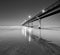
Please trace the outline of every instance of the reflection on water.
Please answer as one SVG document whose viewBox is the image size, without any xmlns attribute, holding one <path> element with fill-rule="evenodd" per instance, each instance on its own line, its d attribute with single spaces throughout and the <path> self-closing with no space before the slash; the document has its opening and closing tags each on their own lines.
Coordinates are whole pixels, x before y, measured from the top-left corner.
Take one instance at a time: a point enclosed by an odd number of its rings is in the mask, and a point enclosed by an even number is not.
<svg viewBox="0 0 60 55">
<path fill-rule="evenodd" d="M 0 30 L 0 41 L 5 40 L 13 39 L 14 40 L 19 40 L 24 41 L 25 37 L 26 38 L 22 33 L 22 29 L 24 28 L 19 28 L 21 29 L 11 30 Z M 59 31 L 53 30 L 43 30 L 45 29 L 41 30 L 41 37 L 48 40 L 58 44 L 59 46 L 60 44 L 60 31 L 58 30 Z M 38 29 L 32 29 L 31 35 L 32 34 L 36 35 L 40 37 L 40 30 Z"/>
<path fill-rule="evenodd" d="M 60 45 L 60 30 L 56 29 L 52 30 L 47 30 L 41 29 L 41 37 L 48 40 L 53 42 L 59 45 Z M 36 31 L 33 31 L 33 35 L 34 34 L 40 37 L 40 30 L 33 29 Z"/>
<path fill-rule="evenodd" d="M 59 44 L 60 46 L 60 31 L 48 30 L 42 30 L 42 37 L 51 41 Z"/>
</svg>

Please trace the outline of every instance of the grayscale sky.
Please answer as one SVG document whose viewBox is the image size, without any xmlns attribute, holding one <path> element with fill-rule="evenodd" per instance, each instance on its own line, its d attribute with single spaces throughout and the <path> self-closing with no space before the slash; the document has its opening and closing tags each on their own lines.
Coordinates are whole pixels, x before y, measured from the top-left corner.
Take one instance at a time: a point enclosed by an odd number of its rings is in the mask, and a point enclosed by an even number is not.
<svg viewBox="0 0 60 55">
<path fill-rule="evenodd" d="M 7 26 L 15 26 L 15 25 L 20 25 L 21 22 L 23 22 L 25 19 L 28 19 L 28 16 L 31 15 L 32 17 L 37 14 L 40 11 L 43 9 L 47 7 L 56 1 L 56 0 L 0 0 L 0 26 L 3 26 L 3 25 L 6 26 L 7 25 Z M 44 19 L 44 21 L 41 22 L 44 22 L 42 23 L 43 25 L 50 25 L 51 26 L 51 25 L 53 26 L 53 25 L 57 25 L 58 24 L 58 27 L 60 24 L 59 22 L 60 22 L 59 16 L 60 17 L 60 14 L 54 16 L 55 16 L 47 18 L 46 20 Z M 50 21 L 47 21 L 49 19 Z M 51 18 L 51 20 L 49 18 Z M 47 23 L 45 24 L 45 23 Z M 52 25 L 52 24 L 54 24 Z M 54 22 L 54 23 L 53 23 Z"/>
</svg>

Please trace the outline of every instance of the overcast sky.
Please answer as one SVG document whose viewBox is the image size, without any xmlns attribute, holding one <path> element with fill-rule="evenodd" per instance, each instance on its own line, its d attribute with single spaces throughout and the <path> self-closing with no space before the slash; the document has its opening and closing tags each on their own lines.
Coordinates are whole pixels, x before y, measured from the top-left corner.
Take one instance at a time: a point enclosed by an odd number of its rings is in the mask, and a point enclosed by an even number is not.
<svg viewBox="0 0 60 55">
<path fill-rule="evenodd" d="M 2 26 L 4 25 L 5 26 L 5 25 L 8 25 L 9 26 L 11 25 L 12 26 L 12 25 L 15 26 L 15 25 L 20 25 L 21 22 L 23 22 L 25 19 L 28 19 L 28 16 L 31 15 L 32 17 L 37 14 L 38 12 L 47 7 L 56 1 L 56 0 L 0 0 L 0 27 L 2 25 Z M 52 19 L 46 23 L 50 23 L 50 21 L 52 21 L 56 23 L 58 21 L 57 25 L 59 23 L 60 24 L 59 22 L 60 22 L 60 20 L 59 17 L 60 15 L 54 17 L 55 19 Z M 45 26 L 44 21 L 46 21 L 46 20 L 42 21 Z M 51 16 L 50 18 L 52 18 Z M 51 23 L 52 24 L 52 22 Z M 50 25 L 48 24 L 48 25 Z M 58 18 L 57 17 L 58 17 Z M 56 18 L 57 18 L 57 19 Z M 47 24 L 46 24 L 47 25 Z M 54 25 L 54 24 L 53 25 Z"/>
</svg>

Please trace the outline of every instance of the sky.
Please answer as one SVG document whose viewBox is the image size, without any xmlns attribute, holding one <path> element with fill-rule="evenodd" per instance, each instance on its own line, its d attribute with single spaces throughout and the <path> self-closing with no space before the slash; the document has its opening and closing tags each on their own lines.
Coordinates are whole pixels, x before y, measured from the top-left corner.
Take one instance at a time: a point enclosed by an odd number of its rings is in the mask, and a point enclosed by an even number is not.
<svg viewBox="0 0 60 55">
<path fill-rule="evenodd" d="M 28 16 L 31 15 L 31 17 L 32 17 L 38 13 L 43 9 L 44 9 L 55 2 L 57 0 L 0 0 L 0 26 L 14 26 L 18 25 L 18 26 L 26 19 L 28 19 Z M 42 24 L 46 25 L 46 26 L 50 24 L 50 26 L 52 23 L 52 21 L 56 23 L 58 24 L 59 23 L 60 24 L 59 21 L 60 23 L 59 19 L 60 21 L 59 16 L 60 16 L 58 13 L 58 16 L 54 16 L 55 19 L 51 19 L 50 21 L 44 22 L 47 20 L 42 21 L 43 23 Z M 59 17 L 58 18 L 58 19 L 55 18 Z M 52 18 L 54 17 L 49 17 Z M 53 22 L 53 24 L 52 27 L 54 24 Z M 46 24 L 44 24 L 45 22 Z M 48 22 L 49 24 L 47 24 Z M 48 19 L 49 19 L 49 18 L 48 17 Z M 50 23 L 51 21 L 51 24 Z M 58 23 L 57 23 L 57 22 L 58 22 Z M 58 25 L 58 26 L 59 26 L 59 25 Z"/>
</svg>

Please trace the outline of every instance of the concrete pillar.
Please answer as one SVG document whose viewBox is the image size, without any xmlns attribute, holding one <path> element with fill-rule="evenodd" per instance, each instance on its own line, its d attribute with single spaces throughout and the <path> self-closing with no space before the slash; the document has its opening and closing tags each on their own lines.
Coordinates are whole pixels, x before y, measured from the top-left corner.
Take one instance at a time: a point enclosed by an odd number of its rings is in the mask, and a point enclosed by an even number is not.
<svg viewBox="0 0 60 55">
<path fill-rule="evenodd" d="M 41 19 L 39 19 L 39 24 L 40 28 L 39 26 L 40 32 L 40 39 L 42 37 L 41 34 Z"/>
</svg>

